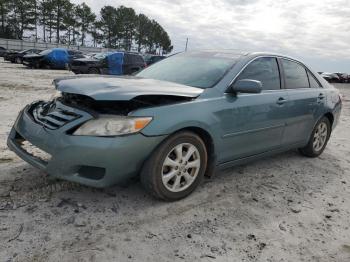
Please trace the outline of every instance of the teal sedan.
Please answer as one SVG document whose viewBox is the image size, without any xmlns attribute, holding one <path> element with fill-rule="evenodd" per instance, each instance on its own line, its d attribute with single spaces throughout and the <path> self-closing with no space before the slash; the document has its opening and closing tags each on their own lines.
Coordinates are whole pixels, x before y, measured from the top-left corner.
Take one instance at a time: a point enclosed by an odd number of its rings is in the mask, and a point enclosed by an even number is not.
<svg viewBox="0 0 350 262">
<path fill-rule="evenodd" d="M 134 76 L 123 77 L 90 75 L 61 78 L 54 81 L 58 94 L 50 101 L 37 101 L 26 106 L 20 113 L 8 137 L 8 147 L 27 162 L 55 177 L 94 187 L 106 187 L 139 175 L 145 189 L 157 198 L 171 201 L 187 197 L 199 184 L 204 176 L 211 176 L 216 169 L 225 168 L 296 148 L 306 157 L 317 157 L 323 152 L 339 118 L 342 104 L 339 92 L 315 72 L 300 61 L 286 56 L 266 53 L 243 53 L 228 51 L 199 51 L 178 54 L 167 58 L 145 69 Z"/>
</svg>

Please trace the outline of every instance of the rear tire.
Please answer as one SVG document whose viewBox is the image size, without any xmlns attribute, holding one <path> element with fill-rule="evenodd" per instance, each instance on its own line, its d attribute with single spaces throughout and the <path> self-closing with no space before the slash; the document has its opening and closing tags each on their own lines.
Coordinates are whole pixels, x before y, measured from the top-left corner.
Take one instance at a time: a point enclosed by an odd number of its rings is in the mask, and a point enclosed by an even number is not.
<svg viewBox="0 0 350 262">
<path fill-rule="evenodd" d="M 151 194 L 157 198 L 168 201 L 175 201 L 183 198 L 191 194 L 200 183 L 205 173 L 207 165 L 207 152 L 205 144 L 199 136 L 191 132 L 185 131 L 174 134 L 166 140 L 152 153 L 150 157 L 145 163 L 141 172 L 141 182 L 144 188 Z"/>
<path fill-rule="evenodd" d="M 308 157 L 317 157 L 322 154 L 328 142 L 331 132 L 331 125 L 329 119 L 326 117 L 324 117 L 319 120 L 315 126 L 313 131 L 310 137 L 310 139 L 306 147 L 302 148 L 299 149 L 299 152 L 304 155 Z"/>
<path fill-rule="evenodd" d="M 88 73 L 89 74 L 100 74 L 100 72 L 98 68 L 89 68 Z"/>
<path fill-rule="evenodd" d="M 32 68 L 36 69 L 40 69 L 40 62 L 34 62 Z"/>
</svg>

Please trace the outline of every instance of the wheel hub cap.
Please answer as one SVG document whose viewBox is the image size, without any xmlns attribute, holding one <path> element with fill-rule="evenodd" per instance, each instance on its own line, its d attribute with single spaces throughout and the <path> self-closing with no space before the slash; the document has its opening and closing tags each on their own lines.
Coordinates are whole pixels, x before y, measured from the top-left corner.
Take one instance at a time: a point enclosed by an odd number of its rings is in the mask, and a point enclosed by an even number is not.
<svg viewBox="0 0 350 262">
<path fill-rule="evenodd" d="M 169 191 L 174 192 L 180 192 L 188 188 L 195 180 L 199 172 L 200 168 L 201 161 L 199 152 L 197 148 L 193 145 L 189 143 L 183 143 L 174 147 L 169 153 L 166 157 L 163 163 L 162 168 L 162 180 L 163 184 Z"/>
<path fill-rule="evenodd" d="M 321 150 L 324 146 L 326 142 L 328 133 L 328 128 L 326 124 L 327 123 L 321 122 L 316 129 L 313 140 L 313 147 L 316 152 Z"/>
</svg>

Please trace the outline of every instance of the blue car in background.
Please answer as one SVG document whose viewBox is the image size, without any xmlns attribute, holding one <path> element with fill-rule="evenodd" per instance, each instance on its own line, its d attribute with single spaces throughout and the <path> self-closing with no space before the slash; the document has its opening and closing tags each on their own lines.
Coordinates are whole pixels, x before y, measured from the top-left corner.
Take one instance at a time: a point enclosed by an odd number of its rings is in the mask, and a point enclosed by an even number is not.
<svg viewBox="0 0 350 262">
<path fill-rule="evenodd" d="M 73 60 L 70 65 L 70 69 L 76 74 L 93 74 L 116 75 L 127 75 L 132 74 L 146 67 L 146 64 L 142 56 L 136 53 L 126 52 L 106 52 L 100 53 L 88 58 L 81 58 Z"/>
<path fill-rule="evenodd" d="M 34 68 L 58 69 L 63 69 L 68 68 L 69 64 L 72 60 L 76 58 L 80 58 L 84 57 L 83 53 L 77 50 L 69 50 L 65 48 L 54 48 L 52 49 L 48 49 L 43 51 L 38 54 L 31 54 L 23 56 L 23 64 L 29 67 Z"/>
</svg>

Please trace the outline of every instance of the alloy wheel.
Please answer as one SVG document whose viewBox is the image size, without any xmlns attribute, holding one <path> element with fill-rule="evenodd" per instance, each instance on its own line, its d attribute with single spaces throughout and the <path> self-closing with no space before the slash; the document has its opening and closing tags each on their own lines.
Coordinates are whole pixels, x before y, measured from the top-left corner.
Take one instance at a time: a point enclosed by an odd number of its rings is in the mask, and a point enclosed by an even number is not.
<svg viewBox="0 0 350 262">
<path fill-rule="evenodd" d="M 327 124 L 323 122 L 321 122 L 316 129 L 313 140 L 313 147 L 316 152 L 320 151 L 323 147 L 325 144 L 327 140 L 328 132 Z"/>
<path fill-rule="evenodd" d="M 169 191 L 174 192 L 180 192 L 187 189 L 195 180 L 199 172 L 201 166 L 201 162 L 199 150 L 193 145 L 189 143 L 181 143 L 176 146 L 172 149 L 166 157 L 163 163 L 162 168 L 162 180 L 163 184 Z"/>
</svg>

